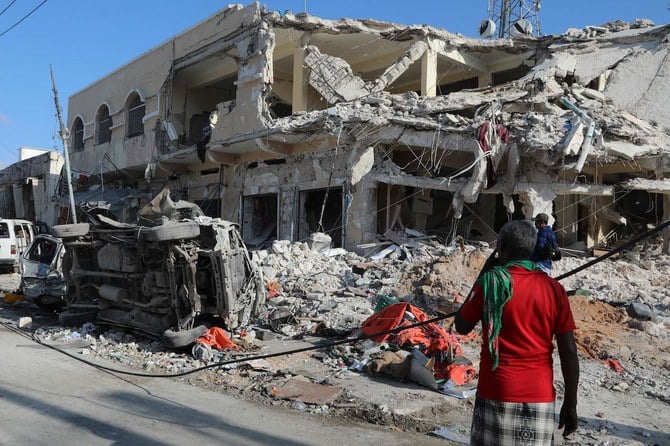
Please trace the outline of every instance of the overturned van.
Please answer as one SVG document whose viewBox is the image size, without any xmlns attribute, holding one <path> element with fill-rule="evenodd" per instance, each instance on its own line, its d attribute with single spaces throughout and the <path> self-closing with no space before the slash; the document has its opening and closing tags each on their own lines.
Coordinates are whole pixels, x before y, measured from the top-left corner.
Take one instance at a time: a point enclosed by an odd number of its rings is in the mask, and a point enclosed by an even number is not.
<svg viewBox="0 0 670 446">
<path fill-rule="evenodd" d="M 161 199 L 152 202 L 156 218 L 146 223 L 162 222 L 154 226 L 122 223 L 102 214 L 90 215 L 89 223 L 53 226 L 52 234 L 63 241 L 65 252 L 62 264 L 68 291 L 66 298 L 67 309 L 60 314 L 61 323 L 75 325 L 92 319 L 114 325 L 128 327 L 162 337 L 168 347 L 181 347 L 192 343 L 205 329 L 198 321 L 207 317 L 219 318 L 230 330 L 245 325 L 258 316 L 265 303 L 266 292 L 260 269 L 249 255 L 236 224 L 219 219 L 202 216 L 195 204 L 184 202 L 172 203 L 164 193 Z M 184 218 L 179 209 L 188 211 L 189 218 Z"/>
</svg>

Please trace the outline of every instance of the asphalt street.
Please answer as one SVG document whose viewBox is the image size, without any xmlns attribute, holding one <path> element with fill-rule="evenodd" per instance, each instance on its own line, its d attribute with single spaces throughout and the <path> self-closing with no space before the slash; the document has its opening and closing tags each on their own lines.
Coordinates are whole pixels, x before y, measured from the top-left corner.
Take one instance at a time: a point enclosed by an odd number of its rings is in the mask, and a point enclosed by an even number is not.
<svg viewBox="0 0 670 446">
<path fill-rule="evenodd" d="M 30 340 L 0 326 L 0 351 L 4 352 L 0 366 L 0 445 L 182 445 L 205 444 L 246 445 L 336 445 L 387 444 L 391 445 L 448 444 L 443 440 L 425 435 L 411 434 L 378 429 L 370 425 L 351 425 L 314 415 L 252 403 L 213 391 L 207 391 L 174 379 L 122 378 L 103 372 L 36 344 Z"/>
</svg>

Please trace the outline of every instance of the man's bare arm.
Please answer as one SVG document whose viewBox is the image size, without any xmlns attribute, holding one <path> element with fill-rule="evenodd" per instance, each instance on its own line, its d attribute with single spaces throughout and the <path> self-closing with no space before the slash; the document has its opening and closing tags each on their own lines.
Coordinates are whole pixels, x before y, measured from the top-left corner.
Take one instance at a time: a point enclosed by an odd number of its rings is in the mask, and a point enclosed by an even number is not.
<svg viewBox="0 0 670 446">
<path fill-rule="evenodd" d="M 557 335 L 557 343 L 565 387 L 564 401 L 560 412 L 559 425 L 559 429 L 565 427 L 563 434 L 564 437 L 577 430 L 578 423 L 576 407 L 577 403 L 577 392 L 579 380 L 579 365 L 573 331 Z"/>
<path fill-rule="evenodd" d="M 468 334 L 473 329 L 476 324 L 472 324 L 463 318 L 460 313 L 457 313 L 455 317 L 455 328 L 458 333 L 462 335 Z"/>
</svg>

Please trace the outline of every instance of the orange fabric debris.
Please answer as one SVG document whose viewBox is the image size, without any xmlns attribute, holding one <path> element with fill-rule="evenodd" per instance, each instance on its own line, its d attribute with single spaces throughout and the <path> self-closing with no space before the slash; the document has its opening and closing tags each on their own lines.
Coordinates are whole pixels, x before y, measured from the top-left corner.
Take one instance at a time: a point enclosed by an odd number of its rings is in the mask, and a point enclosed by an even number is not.
<svg viewBox="0 0 670 446">
<path fill-rule="evenodd" d="M 400 346 L 410 345 L 415 346 L 423 346 L 422 351 L 426 356 L 432 356 L 438 352 L 451 352 L 457 355 L 462 355 L 462 349 L 458 343 L 455 335 L 448 334 L 445 330 L 434 323 L 405 330 L 397 334 L 389 334 L 370 337 L 374 342 L 384 342 L 388 340 Z M 401 302 L 390 305 L 367 319 L 362 325 L 363 334 L 370 335 L 425 321 L 429 319 L 424 312 L 410 304 Z M 405 318 L 406 311 L 414 316 L 415 320 L 409 320 Z"/>
<path fill-rule="evenodd" d="M 618 373 L 622 373 L 625 371 L 624 370 L 619 361 L 615 359 L 608 359 L 604 361 L 603 360 L 603 364 L 607 366 L 614 371 Z"/>
<path fill-rule="evenodd" d="M 196 340 L 196 341 L 210 346 L 218 350 L 229 350 L 227 349 L 239 350 L 239 347 L 232 341 L 230 339 L 222 328 L 216 327 L 212 327 L 206 331 L 203 335 Z"/>
<path fill-rule="evenodd" d="M 268 293 L 268 298 L 273 298 L 279 295 L 280 293 L 281 288 L 281 284 L 277 281 L 268 281 L 266 284 L 267 289 Z"/>
<path fill-rule="evenodd" d="M 464 364 L 451 364 L 439 369 L 437 367 L 434 374 L 436 379 L 446 379 L 451 380 L 458 386 L 468 383 L 477 377 L 477 371 L 473 366 Z"/>
</svg>

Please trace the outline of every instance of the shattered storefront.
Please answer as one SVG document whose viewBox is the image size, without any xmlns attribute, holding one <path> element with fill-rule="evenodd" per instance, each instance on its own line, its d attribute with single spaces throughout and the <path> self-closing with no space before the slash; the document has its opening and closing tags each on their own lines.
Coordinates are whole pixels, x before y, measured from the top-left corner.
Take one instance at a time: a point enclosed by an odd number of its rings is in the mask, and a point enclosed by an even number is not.
<svg viewBox="0 0 670 446">
<path fill-rule="evenodd" d="M 157 190 L 166 184 L 192 201 L 207 203 L 223 218 L 241 223 L 245 242 L 256 247 L 275 239 L 306 240 L 314 231 L 329 233 L 335 245 L 351 249 L 393 229 L 409 227 L 449 240 L 455 236 L 490 241 L 508 218 L 530 218 L 541 211 L 550 215 L 561 244 L 581 250 L 610 242 L 670 217 L 668 133 L 670 88 L 666 81 L 669 27 L 639 21 L 631 25 L 619 22 L 537 39 L 491 40 L 471 39 L 426 26 L 404 26 L 368 20 L 324 20 L 304 14 L 268 12 L 256 4 L 230 7 L 120 69 L 127 74 L 118 86 L 120 76 L 108 76 L 70 98 L 70 119 L 95 123 L 92 117 L 106 91 L 135 91 L 145 103 L 143 134 L 129 136 L 123 123 L 124 104 L 111 105 L 111 141 L 98 142 L 95 128 L 84 128 L 84 144 L 73 156 L 74 166 L 95 172 L 103 156 L 110 160 L 103 175 Z"/>
</svg>

